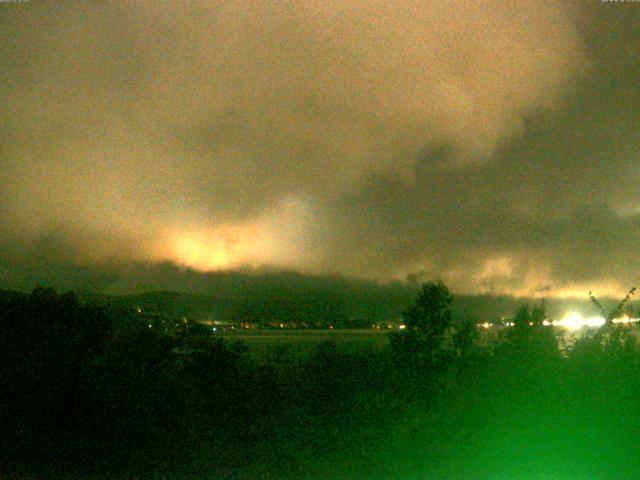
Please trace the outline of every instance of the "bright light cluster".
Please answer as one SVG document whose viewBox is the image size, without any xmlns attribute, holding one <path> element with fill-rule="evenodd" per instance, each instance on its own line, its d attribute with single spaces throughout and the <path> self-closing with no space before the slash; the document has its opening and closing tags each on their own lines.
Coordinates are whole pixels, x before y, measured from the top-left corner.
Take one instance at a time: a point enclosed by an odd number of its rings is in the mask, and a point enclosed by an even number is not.
<svg viewBox="0 0 640 480">
<path fill-rule="evenodd" d="M 552 326 L 564 328 L 571 330 L 577 330 L 583 328 L 597 328 L 606 324 L 606 319 L 601 316 L 595 316 L 585 317 L 579 313 L 574 311 L 571 311 L 564 315 L 563 319 L 553 320 L 545 319 L 542 324 L 545 326 Z M 633 318 L 625 315 L 611 321 L 616 324 L 628 324 L 640 322 L 640 318 Z M 493 325 L 487 322 L 476 325 L 481 328 L 488 329 Z M 504 325 L 507 327 L 514 327 L 515 323 L 511 321 L 507 321 Z M 533 326 L 533 322 L 529 322 L 529 326 Z"/>
<path fill-rule="evenodd" d="M 552 325 L 567 328 L 571 330 L 574 330 L 586 327 L 596 328 L 605 325 L 606 321 L 604 317 L 600 316 L 584 317 L 580 314 L 576 312 L 568 312 L 562 319 L 551 322 Z M 639 322 L 640 318 L 632 318 L 626 315 L 612 320 L 613 323 L 620 324 L 627 324 Z"/>
<path fill-rule="evenodd" d="M 585 327 L 598 327 L 603 326 L 606 322 L 605 318 L 600 316 L 584 317 L 579 312 L 568 312 L 562 319 L 553 321 L 552 325 L 566 328 L 572 330 L 574 330 Z"/>
<path fill-rule="evenodd" d="M 612 320 L 613 323 L 627 324 L 632 323 L 637 323 L 640 319 L 640 318 L 632 318 L 626 315 L 622 316 L 622 317 Z"/>
</svg>

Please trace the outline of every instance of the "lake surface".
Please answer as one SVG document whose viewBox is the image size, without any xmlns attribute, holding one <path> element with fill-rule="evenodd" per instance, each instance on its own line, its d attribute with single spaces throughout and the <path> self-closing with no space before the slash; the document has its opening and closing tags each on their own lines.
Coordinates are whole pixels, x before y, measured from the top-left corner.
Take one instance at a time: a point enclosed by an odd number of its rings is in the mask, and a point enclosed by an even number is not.
<svg viewBox="0 0 640 480">
<path fill-rule="evenodd" d="M 220 334 L 224 339 L 230 342 L 241 341 L 247 345 L 250 354 L 261 356 L 276 349 L 285 350 L 293 356 L 308 354 L 315 347 L 323 342 L 331 341 L 336 343 L 336 348 L 342 351 L 352 351 L 370 348 L 375 349 L 381 349 L 387 346 L 389 342 L 389 330 L 359 329 L 311 330 L 291 330 L 287 329 L 277 330 L 228 330 Z"/>
<path fill-rule="evenodd" d="M 218 333 L 229 342 L 242 341 L 247 345 L 250 354 L 261 356 L 276 348 L 294 355 L 305 355 L 322 342 L 331 341 L 336 343 L 336 347 L 342 351 L 351 351 L 370 348 L 375 349 L 382 349 L 389 345 L 389 335 L 392 330 L 388 329 L 351 329 L 315 330 L 275 329 L 271 330 L 255 329 L 235 329 Z M 569 348 L 585 334 L 593 333 L 595 329 L 586 327 L 577 329 L 570 329 L 559 327 L 545 327 L 553 329 L 558 342 L 558 349 L 563 350 Z M 488 329 L 480 328 L 480 345 L 487 346 L 497 341 L 501 333 L 505 331 L 507 327 L 493 327 Z M 637 337 L 638 333 L 637 324 L 629 327 L 632 333 Z"/>
</svg>

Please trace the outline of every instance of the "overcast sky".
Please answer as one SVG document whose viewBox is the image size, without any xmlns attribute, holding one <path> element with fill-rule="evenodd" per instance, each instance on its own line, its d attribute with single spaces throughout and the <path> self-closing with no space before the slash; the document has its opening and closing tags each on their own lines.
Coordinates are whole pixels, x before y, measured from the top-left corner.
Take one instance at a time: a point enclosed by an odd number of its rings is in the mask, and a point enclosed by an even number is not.
<svg viewBox="0 0 640 480">
<path fill-rule="evenodd" d="M 225 0 L 190 2 L 47 2 L 0 3 L 0 287 L 14 287 L 18 278 L 79 271 L 118 283 L 136 266 L 167 262 L 201 271 L 257 268 L 286 269 L 315 274 L 336 274 L 377 280 L 442 278 L 455 292 L 558 296 L 623 293 L 639 280 L 640 266 L 640 3 L 587 1 L 279 0 Z"/>
</svg>

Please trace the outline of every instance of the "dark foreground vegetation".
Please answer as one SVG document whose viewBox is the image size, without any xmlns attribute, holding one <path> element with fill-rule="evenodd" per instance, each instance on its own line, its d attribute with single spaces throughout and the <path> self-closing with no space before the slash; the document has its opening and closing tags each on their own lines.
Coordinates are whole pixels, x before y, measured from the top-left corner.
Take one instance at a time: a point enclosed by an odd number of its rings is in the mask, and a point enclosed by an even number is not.
<svg viewBox="0 0 640 480">
<path fill-rule="evenodd" d="M 170 332 L 151 328 L 145 318 L 135 312 L 81 304 L 73 294 L 57 295 L 53 290 L 40 288 L 28 295 L 4 291 L 0 296 L 0 474 L 2 478 L 165 478 L 452 479 L 637 479 L 640 468 L 640 351 L 628 327 L 612 323 L 584 335 L 572 348 L 560 349 L 552 327 L 543 327 L 544 306 L 518 310 L 515 327 L 505 330 L 493 344 L 481 346 L 474 324 L 453 324 L 450 311 L 452 299 L 444 284 L 427 283 L 403 317 L 407 328 L 391 335 L 388 349 L 346 351 L 327 341 L 301 359 L 280 345 L 260 360 L 249 356 L 243 343 L 228 343 L 203 326 L 193 325 Z"/>
</svg>

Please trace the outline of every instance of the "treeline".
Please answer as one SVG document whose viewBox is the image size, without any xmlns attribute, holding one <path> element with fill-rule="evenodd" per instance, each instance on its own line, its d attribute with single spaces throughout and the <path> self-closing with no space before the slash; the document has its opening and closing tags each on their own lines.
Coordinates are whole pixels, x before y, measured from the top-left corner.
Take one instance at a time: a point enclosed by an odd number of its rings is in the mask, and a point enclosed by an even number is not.
<svg viewBox="0 0 640 480">
<path fill-rule="evenodd" d="M 339 351 L 334 343 L 324 343 L 300 362 L 285 349 L 275 349 L 264 363 L 249 360 L 244 343 L 229 344 L 202 325 L 176 330 L 170 335 L 160 329 L 149 328 L 146 318 L 135 311 L 90 306 L 79 302 L 72 293 L 59 295 L 52 289 L 38 288 L 28 295 L 4 292 L 0 296 L 0 423 L 4 428 L 0 440 L 0 466 L 18 473 L 49 478 L 71 472 L 77 479 L 108 471 L 125 479 L 163 470 L 177 470 L 199 459 L 206 458 L 208 474 L 224 475 L 252 464 L 294 467 L 299 464 L 299 452 L 324 448 L 336 425 L 351 428 L 363 410 L 357 399 L 366 391 L 386 391 L 389 374 L 386 356 L 381 352 L 352 353 Z M 337 436 L 329 445 L 342 451 L 348 446 Z M 266 455 L 265 449 L 279 453 Z M 378 407 L 389 409 L 379 401 Z"/>
<path fill-rule="evenodd" d="M 481 445 L 498 411 L 503 423 L 520 425 L 520 445 L 501 445 L 498 436 L 496 449 L 538 452 L 546 440 L 526 436 L 537 422 L 561 422 L 589 439 L 604 432 L 591 428 L 603 418 L 617 426 L 609 435 L 628 432 L 639 426 L 640 357 L 634 337 L 626 326 L 611 323 L 560 349 L 553 329 L 531 320 L 541 318 L 540 306 L 518 312 L 522 321 L 487 346 L 478 342 L 478 329 L 471 323 L 455 323 L 451 311 L 453 298 L 444 284 L 424 283 L 412 305 L 402 313 L 407 328 L 391 335 L 388 349 L 345 351 L 333 342 L 322 343 L 304 358 L 283 347 L 274 348 L 263 360 L 249 357 L 243 343 L 227 343 L 206 328 L 179 328 L 171 334 L 149 327 L 144 317 L 127 309 L 107 309 L 80 303 L 75 296 L 39 287 L 29 295 L 5 292 L 0 295 L 0 459 L 1 473 L 21 478 L 102 478 L 109 473 L 119 478 L 333 478 L 346 478 L 341 468 L 351 464 L 352 478 L 367 478 L 373 468 L 391 478 L 449 468 L 473 468 L 473 450 L 463 462 L 458 456 L 467 449 L 451 440 L 462 436 Z M 626 412 L 621 427 L 618 412 Z"/>
</svg>

